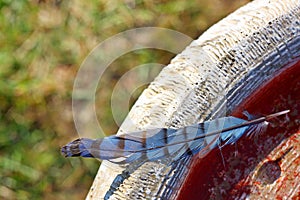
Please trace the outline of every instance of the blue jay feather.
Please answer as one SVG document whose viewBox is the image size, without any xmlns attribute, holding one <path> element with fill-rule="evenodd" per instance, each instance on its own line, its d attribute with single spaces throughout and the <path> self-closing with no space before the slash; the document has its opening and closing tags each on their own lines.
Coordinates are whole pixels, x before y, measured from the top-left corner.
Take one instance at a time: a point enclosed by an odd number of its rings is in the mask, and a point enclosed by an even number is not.
<svg viewBox="0 0 300 200">
<path fill-rule="evenodd" d="M 92 157 L 104 160 L 108 160 L 115 163 L 122 164 L 130 163 L 139 159 L 143 159 L 145 161 L 152 161 L 167 157 L 176 160 L 187 152 L 194 154 L 199 153 L 204 156 L 209 151 L 217 147 L 222 147 L 226 145 L 233 144 L 242 136 L 245 134 L 249 135 L 255 133 L 255 127 L 261 127 L 269 119 L 288 113 L 289 110 L 284 111 L 248 121 L 246 120 L 230 116 L 216 119 L 211 121 L 207 121 L 193 125 L 177 129 L 166 128 L 154 129 L 131 133 L 115 136 L 111 136 L 97 139 L 79 138 L 62 147 L 61 152 L 66 157 L 74 157 L 78 156 L 85 157 Z"/>
</svg>

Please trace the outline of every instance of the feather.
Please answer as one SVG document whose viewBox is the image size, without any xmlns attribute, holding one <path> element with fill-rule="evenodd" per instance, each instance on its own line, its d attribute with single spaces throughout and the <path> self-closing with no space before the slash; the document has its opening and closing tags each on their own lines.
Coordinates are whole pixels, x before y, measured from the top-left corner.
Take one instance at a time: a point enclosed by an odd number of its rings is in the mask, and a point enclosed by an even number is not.
<svg viewBox="0 0 300 200">
<path fill-rule="evenodd" d="M 144 159 L 144 161 L 152 161 L 167 157 L 171 157 L 174 161 L 187 152 L 194 154 L 199 153 L 203 156 L 212 149 L 218 147 L 222 147 L 226 145 L 235 143 L 240 137 L 246 133 L 247 135 L 255 133 L 252 128 L 267 121 L 272 118 L 288 113 L 289 110 L 284 111 L 248 121 L 238 118 L 230 116 L 217 119 L 177 129 L 166 128 L 154 129 L 132 133 L 106 137 L 98 139 L 79 138 L 61 148 L 61 152 L 66 157 L 74 157 L 78 156 L 85 157 L 91 157 L 98 158 L 102 160 L 108 160 L 112 162 L 120 164 L 129 163 L 140 159 Z"/>
</svg>

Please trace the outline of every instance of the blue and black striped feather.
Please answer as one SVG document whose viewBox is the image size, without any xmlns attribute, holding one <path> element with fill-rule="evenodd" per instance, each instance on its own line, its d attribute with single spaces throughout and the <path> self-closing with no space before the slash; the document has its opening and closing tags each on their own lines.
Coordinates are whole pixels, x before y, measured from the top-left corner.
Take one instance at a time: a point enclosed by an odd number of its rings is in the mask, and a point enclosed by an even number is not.
<svg viewBox="0 0 300 200">
<path fill-rule="evenodd" d="M 287 110 L 264 117 L 249 121 L 230 116 L 217 119 L 177 129 L 166 128 L 154 129 L 132 133 L 106 137 L 98 139 L 91 139 L 83 138 L 77 139 L 64 146 L 61 150 L 63 155 L 66 157 L 74 157 L 78 156 L 85 157 L 92 157 L 121 164 L 129 163 L 142 158 L 146 161 L 152 161 L 167 157 L 172 158 L 174 161 L 187 152 L 194 154 L 199 153 L 204 155 L 212 149 L 235 143 L 244 134 L 252 134 L 264 126 L 264 122 L 268 119 L 287 113 Z"/>
</svg>

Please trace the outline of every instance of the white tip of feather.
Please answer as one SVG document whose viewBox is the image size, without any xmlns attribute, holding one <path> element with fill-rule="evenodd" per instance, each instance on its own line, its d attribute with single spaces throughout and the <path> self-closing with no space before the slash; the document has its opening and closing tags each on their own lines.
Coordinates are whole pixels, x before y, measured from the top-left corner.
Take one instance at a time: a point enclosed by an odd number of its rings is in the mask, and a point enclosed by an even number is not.
<svg viewBox="0 0 300 200">
<path fill-rule="evenodd" d="M 286 114 L 290 112 L 290 110 L 286 110 L 279 112 L 266 116 L 266 120 L 268 120 L 279 116 L 282 115 Z"/>
</svg>

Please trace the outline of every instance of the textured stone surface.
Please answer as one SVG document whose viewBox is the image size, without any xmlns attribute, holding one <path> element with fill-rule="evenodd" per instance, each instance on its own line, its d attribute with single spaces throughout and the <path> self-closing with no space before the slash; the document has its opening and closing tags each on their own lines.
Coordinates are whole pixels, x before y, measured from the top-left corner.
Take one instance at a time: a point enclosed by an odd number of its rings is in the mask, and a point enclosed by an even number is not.
<svg viewBox="0 0 300 200">
<path fill-rule="evenodd" d="M 201 121 L 222 116 L 229 113 L 263 83 L 271 78 L 287 64 L 299 56 L 300 31 L 299 12 L 299 2 L 295 0 L 276 0 L 272 1 L 258 0 L 246 5 L 212 27 L 190 45 L 180 54 L 175 57 L 169 65 L 165 67 L 159 75 L 143 93 L 130 112 L 120 129 L 119 133 L 157 127 L 179 127 Z M 112 188 L 110 183 L 125 169 L 104 161 L 86 199 L 97 199 L 102 198 L 107 194 L 112 199 L 129 199 L 174 198 L 185 177 L 191 159 L 187 156 L 186 159 L 173 164 L 168 163 L 168 159 L 158 162 L 150 162 L 141 166 L 133 165 L 126 169 L 127 173 L 118 176 L 121 182 L 115 181 Z"/>
</svg>

